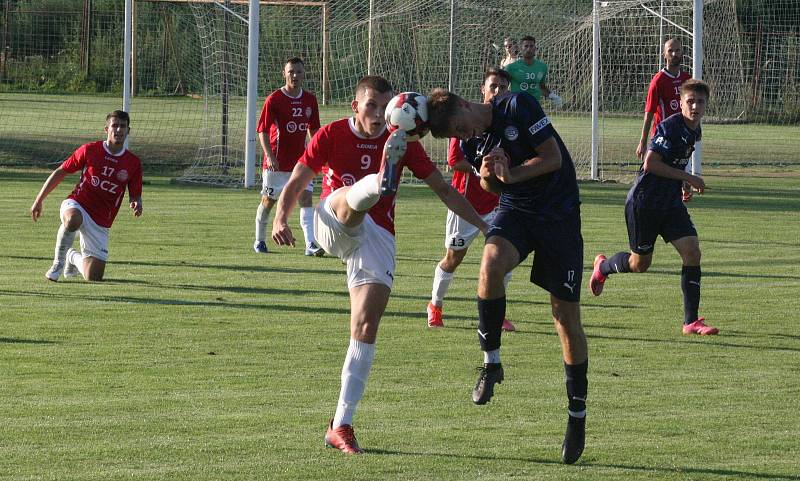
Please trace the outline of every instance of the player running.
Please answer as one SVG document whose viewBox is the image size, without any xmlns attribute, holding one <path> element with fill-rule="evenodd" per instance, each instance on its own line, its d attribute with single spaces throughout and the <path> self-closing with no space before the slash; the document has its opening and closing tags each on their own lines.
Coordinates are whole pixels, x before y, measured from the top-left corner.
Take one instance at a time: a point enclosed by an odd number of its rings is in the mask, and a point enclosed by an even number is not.
<svg viewBox="0 0 800 481">
<path fill-rule="evenodd" d="M 671 116 L 657 126 L 655 135 L 634 183 L 627 196 L 625 207 L 625 214 L 631 252 L 620 252 L 607 259 L 602 253 L 595 257 L 593 273 L 589 283 L 590 290 L 596 296 L 601 294 L 607 277 L 616 273 L 645 273 L 651 264 L 656 241 L 658 235 L 676 248 L 682 259 L 681 281 L 684 309 L 683 334 L 718 335 L 719 329 L 705 325 L 704 318 L 698 315 L 700 299 L 701 275 L 700 261 L 701 254 L 697 232 L 683 200 L 690 201 L 692 188 L 702 194 L 705 188 L 704 179 L 684 171 L 690 159 L 696 142 L 701 139 L 701 120 L 705 112 L 710 94 L 710 90 L 707 84 L 699 80 L 689 79 L 681 86 L 681 111 Z"/>
<path fill-rule="evenodd" d="M 272 238 L 279 245 L 294 245 L 295 239 L 287 223 L 288 216 L 301 191 L 318 172 L 327 167 L 320 201 L 315 210 L 314 222 L 318 242 L 330 254 L 339 257 L 346 265 L 351 310 L 350 321 L 350 342 L 341 374 L 342 383 L 336 412 L 329 424 L 325 437 L 326 444 L 350 455 L 364 452 L 357 443 L 352 425 L 356 408 L 363 395 L 374 357 L 379 323 L 388 302 L 395 270 L 394 205 L 399 176 L 403 168 L 409 168 L 415 177 L 424 181 L 450 209 L 483 231 L 488 228 L 486 224 L 463 197 L 446 182 L 419 142 L 406 143 L 404 131 L 396 131 L 390 135 L 385 125 L 384 110 L 394 94 L 388 80 L 375 76 L 366 76 L 358 82 L 351 105 L 354 115 L 325 125 L 312 139 L 294 170 L 279 199 L 273 225 Z"/>
<path fill-rule="evenodd" d="M 435 268 L 431 299 L 427 306 L 427 321 L 430 328 L 444 327 L 443 318 L 443 301 L 448 291 L 456 269 L 462 262 L 470 245 L 480 232 L 478 228 L 448 210 L 446 225 L 445 245 L 446 254 Z M 480 166 L 480 160 L 475 160 L 476 151 L 481 138 L 474 138 L 464 142 L 452 137 L 449 144 L 448 163 L 453 170 L 452 186 L 463 195 L 488 224 L 491 224 L 499 198 L 497 194 L 484 190 L 480 184 L 480 179 L 473 165 Z M 493 97 L 508 90 L 511 79 L 507 71 L 492 68 L 486 71 L 481 88 L 484 103 L 488 103 Z M 504 319 L 502 328 L 507 331 L 514 331 L 515 327 L 508 319 Z M 506 287 L 512 276 L 511 271 L 503 278 Z M 465 159 L 465 149 L 470 155 L 470 160 Z"/>
<path fill-rule="evenodd" d="M 264 152 L 262 170 L 262 198 L 256 213 L 254 252 L 267 254 L 266 233 L 270 213 L 289 177 L 298 159 L 302 156 L 308 135 L 313 136 L 320 127 L 319 110 L 316 96 L 302 88 L 305 77 L 305 67 L 302 59 L 295 57 L 287 61 L 282 71 L 285 82 L 284 86 L 270 94 L 265 100 L 257 127 L 260 144 Z M 313 211 L 312 206 L 313 178 L 299 197 L 300 215 L 300 223 L 305 239 L 305 256 L 323 256 L 325 251 L 316 244 L 313 228 Z"/>
<path fill-rule="evenodd" d="M 116 110 L 106 115 L 106 140 L 84 144 L 50 174 L 35 199 L 30 211 L 33 221 L 37 221 L 41 215 L 45 198 L 53 191 L 68 174 L 81 171 L 80 180 L 70 195 L 61 203 L 60 214 L 61 224 L 58 230 L 53 264 L 44 276 L 55 283 L 63 273 L 64 277 L 76 277 L 79 273 L 88 281 L 102 281 L 108 256 L 109 230 L 115 219 L 127 188 L 129 193 L 130 207 L 137 218 L 142 215 L 142 169 L 140 159 L 126 148 L 125 141 L 130 131 L 130 119 L 127 112 Z M 71 248 L 77 232 L 80 232 L 80 252 Z"/>
<path fill-rule="evenodd" d="M 582 275 L 583 245 L 580 228 L 580 202 L 574 165 L 567 149 L 537 101 L 530 94 L 509 92 L 496 96 L 488 105 L 469 102 L 443 89 L 435 89 L 428 100 L 429 123 L 432 135 L 439 138 L 455 137 L 465 140 L 480 134 L 482 140 L 477 154 L 482 160 L 480 175 L 483 188 L 501 193 L 496 215 L 487 234 L 480 270 L 478 290 L 478 339 L 484 355 L 484 363 L 472 395 L 473 402 L 480 405 L 491 400 L 495 384 L 505 380 L 500 357 L 502 326 L 506 308 L 506 296 L 503 278 L 530 254 L 535 252 L 530 280 L 549 292 L 553 318 L 561 344 L 565 370 L 568 402 L 568 421 L 562 448 L 562 461 L 571 464 L 578 460 L 584 449 L 588 358 L 587 342 L 580 319 L 580 287 Z"/>
</svg>

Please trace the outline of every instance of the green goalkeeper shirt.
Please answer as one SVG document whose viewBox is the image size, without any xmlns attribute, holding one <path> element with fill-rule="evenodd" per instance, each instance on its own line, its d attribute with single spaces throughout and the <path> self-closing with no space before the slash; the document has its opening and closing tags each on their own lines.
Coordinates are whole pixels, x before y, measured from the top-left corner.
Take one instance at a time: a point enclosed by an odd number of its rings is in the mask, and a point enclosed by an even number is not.
<svg viewBox="0 0 800 481">
<path fill-rule="evenodd" d="M 548 68 L 546 64 L 539 59 L 535 59 L 531 65 L 526 64 L 522 58 L 505 67 L 505 69 L 510 75 L 512 79 L 510 87 L 510 91 L 515 92 L 527 92 L 534 97 L 537 101 L 541 100 L 542 93 L 540 87 L 542 83 L 546 82 Z"/>
</svg>

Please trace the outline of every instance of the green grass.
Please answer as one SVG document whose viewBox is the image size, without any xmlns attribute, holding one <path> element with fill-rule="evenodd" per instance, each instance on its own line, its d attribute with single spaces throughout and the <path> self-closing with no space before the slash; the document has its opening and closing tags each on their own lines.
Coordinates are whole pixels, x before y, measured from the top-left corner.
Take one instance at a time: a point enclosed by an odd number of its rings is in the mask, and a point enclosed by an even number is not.
<svg viewBox="0 0 800 481">
<path fill-rule="evenodd" d="M 252 220 L 259 197 L 252 191 L 180 187 L 163 178 L 148 178 L 144 193 L 145 216 L 135 220 L 124 207 L 111 233 L 111 258 L 102 284 L 71 280 L 51 284 L 42 278 L 51 261 L 59 204 L 71 187 L 71 177 L 48 197 L 43 219 L 33 224 L 26 212 L 47 171 L 0 169 L 0 199 L 5 220 L 0 249 L 0 480 L 472 480 L 800 480 L 800 415 L 795 407 L 800 390 L 800 243 L 800 177 L 707 177 L 708 193 L 692 202 L 691 212 L 701 236 L 704 275 L 701 313 L 722 332 L 714 338 L 685 338 L 679 332 L 682 315 L 678 257 L 672 248 L 659 243 L 651 273 L 612 277 L 602 297 L 583 296 L 583 317 L 591 352 L 588 437 L 585 455 L 575 467 L 558 463 L 566 407 L 562 362 L 545 292 L 527 282 L 530 262 L 519 268 L 510 284 L 508 313 L 520 331 L 504 336 L 503 356 L 507 376 L 490 405 L 477 407 L 468 399 L 481 358 L 476 339 L 475 287 L 480 252 L 476 244 L 459 270 L 445 304 L 445 330 L 428 331 L 424 316 L 434 266 L 441 256 L 445 209 L 424 186 L 403 185 L 398 202 L 398 266 L 395 288 L 381 326 L 374 368 L 355 420 L 359 440 L 370 454 L 352 458 L 322 447 L 323 430 L 336 405 L 341 365 L 347 345 L 349 309 L 342 264 L 336 259 L 303 257 L 301 248 L 275 248 L 266 257 L 252 254 Z M 610 184 L 582 184 L 586 269 L 596 252 L 612 253 L 627 246 L 622 209 L 626 186 Z"/>
</svg>

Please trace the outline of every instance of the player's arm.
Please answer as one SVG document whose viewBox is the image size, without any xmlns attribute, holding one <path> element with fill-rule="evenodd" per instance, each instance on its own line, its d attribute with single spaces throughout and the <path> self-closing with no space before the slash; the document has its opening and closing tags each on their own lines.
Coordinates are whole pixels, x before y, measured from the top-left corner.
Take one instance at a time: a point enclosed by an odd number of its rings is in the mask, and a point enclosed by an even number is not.
<svg viewBox="0 0 800 481">
<path fill-rule="evenodd" d="M 474 169 L 472 165 L 467 160 L 462 159 L 457 161 L 450 165 L 451 170 L 467 173 L 474 173 Z"/>
<path fill-rule="evenodd" d="M 288 218 L 294 206 L 298 201 L 300 195 L 316 175 L 314 170 L 299 161 L 295 166 L 290 177 L 279 198 L 273 223 L 272 236 L 273 240 L 279 245 L 295 245 L 295 239 L 288 225 Z"/>
<path fill-rule="evenodd" d="M 268 169 L 273 171 L 277 169 L 277 163 L 273 152 L 269 144 L 268 133 L 263 131 L 258 133 L 259 141 L 261 145 L 263 151 L 267 159 L 267 165 Z"/>
<path fill-rule="evenodd" d="M 641 160 L 643 160 L 647 151 L 647 144 L 650 130 L 651 130 L 654 113 L 652 112 L 645 112 L 644 116 L 642 129 L 639 143 L 636 150 L 637 157 Z"/>
<path fill-rule="evenodd" d="M 447 183 L 439 170 L 435 169 L 424 181 L 451 211 L 471 224 L 479 228 L 481 232 L 485 233 L 489 229 L 487 225 L 469 202 L 449 184 Z"/>
<path fill-rule="evenodd" d="M 46 180 L 36 197 L 30 209 L 31 216 L 33 221 L 37 221 L 41 215 L 43 208 L 43 201 L 60 183 L 69 173 L 60 166 L 54 170 Z"/>
<path fill-rule="evenodd" d="M 671 179 L 680 180 L 687 183 L 701 194 L 704 192 L 705 187 L 704 180 L 700 177 L 689 173 L 683 170 L 672 167 L 663 161 L 663 156 L 659 153 L 653 150 L 648 150 L 643 166 L 644 171 L 658 176 Z"/>
<path fill-rule="evenodd" d="M 502 185 L 495 174 L 494 160 L 494 156 L 488 155 L 483 157 L 481 167 L 479 174 L 481 187 L 485 190 L 492 193 L 498 194 L 498 195 L 502 193 Z"/>
<path fill-rule="evenodd" d="M 509 167 L 509 158 L 503 149 L 499 148 L 495 149 L 489 154 L 494 156 L 494 172 L 498 179 L 506 184 L 512 184 L 526 181 L 530 179 L 551 173 L 561 168 L 562 160 L 561 152 L 554 137 L 551 136 L 536 147 L 537 156 L 527 160 L 520 165 L 515 167 Z"/>
</svg>

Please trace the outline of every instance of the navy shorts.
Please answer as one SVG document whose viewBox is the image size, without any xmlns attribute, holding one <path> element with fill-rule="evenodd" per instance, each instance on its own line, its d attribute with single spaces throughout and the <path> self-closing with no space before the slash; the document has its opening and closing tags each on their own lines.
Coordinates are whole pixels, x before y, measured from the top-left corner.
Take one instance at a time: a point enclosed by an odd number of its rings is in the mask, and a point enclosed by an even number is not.
<svg viewBox="0 0 800 481">
<path fill-rule="evenodd" d="M 581 233 L 581 222 L 579 209 L 564 219 L 556 222 L 544 222 L 527 213 L 498 206 L 496 216 L 485 237 L 500 236 L 513 244 L 519 253 L 521 264 L 532 251 L 534 255 L 530 278 L 531 282 L 543 288 L 560 300 L 571 302 L 579 302 L 580 298 L 583 264 L 583 241 Z"/>
<path fill-rule="evenodd" d="M 631 252 L 642 255 L 653 253 L 657 236 L 659 235 L 668 243 L 687 236 L 697 236 L 697 232 L 685 206 L 676 207 L 666 210 L 647 209 L 635 207 L 632 202 L 627 202 L 625 208 L 625 214 Z"/>
</svg>

